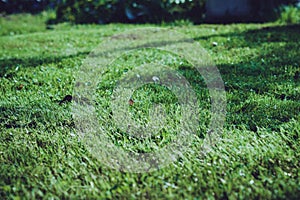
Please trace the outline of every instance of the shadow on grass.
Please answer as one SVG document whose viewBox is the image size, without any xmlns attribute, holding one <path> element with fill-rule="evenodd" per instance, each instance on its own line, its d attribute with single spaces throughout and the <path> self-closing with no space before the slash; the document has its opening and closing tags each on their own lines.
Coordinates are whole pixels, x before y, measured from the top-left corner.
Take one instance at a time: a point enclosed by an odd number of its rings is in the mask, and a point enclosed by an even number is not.
<svg viewBox="0 0 300 200">
<path fill-rule="evenodd" d="M 60 106 L 55 102 L 47 102 L 49 103 L 41 102 L 36 102 L 32 103 L 22 106 L 11 106 L 13 105 L 1 106 L 0 109 L 1 114 L 0 117 L 0 123 L 3 127 L 8 128 L 25 128 L 42 129 L 44 130 L 50 127 L 54 127 L 56 128 L 60 126 L 67 127 L 75 127 L 71 116 L 71 112 L 66 112 L 67 106 Z"/>
<path fill-rule="evenodd" d="M 64 56 L 57 56 L 41 57 L 37 56 L 37 57 L 14 58 L 2 59 L 0 59 L 0 77 L 3 77 L 5 74 L 7 78 L 13 75 L 13 72 L 10 72 L 11 70 L 16 68 L 18 66 L 31 67 L 35 67 L 43 64 L 45 65 L 53 63 L 58 63 L 65 59 L 73 58 L 82 56 L 86 56 L 90 53 L 88 52 L 81 52 L 76 54 Z"/>
<path fill-rule="evenodd" d="M 285 25 L 266 27 L 262 27 L 264 28 L 250 30 L 237 33 L 234 32 L 222 34 L 215 34 L 206 36 L 196 37 L 195 36 L 194 40 L 205 40 L 216 37 L 237 37 L 241 40 L 239 44 L 243 47 L 245 46 L 250 47 L 255 47 L 260 44 L 264 42 L 299 42 L 299 38 L 298 36 L 300 33 L 300 24 L 297 24 L 293 25 Z"/>
<path fill-rule="evenodd" d="M 217 66 L 219 69 L 225 83 L 225 88 L 228 93 L 228 113 L 227 123 L 229 126 L 233 125 L 240 126 L 244 125 L 249 129 L 253 131 L 257 131 L 257 127 L 269 128 L 273 130 L 277 130 L 280 124 L 287 122 L 293 118 L 297 118 L 300 111 L 300 94 L 293 89 L 299 84 L 299 57 L 300 41 L 299 37 L 300 29 L 300 25 L 293 25 L 291 26 L 281 26 L 269 27 L 237 33 L 223 34 L 193 38 L 197 40 L 207 39 L 215 37 L 229 37 L 237 39 L 228 43 L 227 49 L 238 47 L 246 47 L 258 49 L 260 53 L 253 57 L 244 59 L 240 62 L 234 63 L 224 63 Z M 11 128 L 21 126 L 28 126 L 37 127 L 36 123 L 43 124 L 49 122 L 60 121 L 48 113 L 35 113 L 34 115 L 21 117 L 20 119 L 27 119 L 27 123 L 19 122 L 17 115 L 24 113 L 29 113 L 34 110 L 38 111 L 38 104 L 36 107 L 25 109 L 27 108 L 0 107 L 2 117 L 1 121 L 7 128 Z M 74 55 L 68 56 L 39 58 L 41 57 L 18 59 L 6 59 L 0 60 L 0 76 L 2 76 L 17 65 L 22 65 L 26 67 L 34 67 L 43 64 L 56 63 L 67 58 L 71 58 L 83 55 L 89 55 L 85 52 Z M 196 78 L 186 78 L 193 85 L 199 84 Z M 183 74 L 190 74 L 194 73 L 192 69 L 186 68 Z M 13 116 L 17 118 L 9 120 L 9 116 Z M 48 110 L 53 110 L 50 105 Z M 157 47 L 155 43 L 151 45 Z"/>
<path fill-rule="evenodd" d="M 209 39 L 217 37 L 233 38 L 233 42 L 226 43 L 228 50 L 235 48 L 247 47 L 258 50 L 258 53 L 249 57 L 242 57 L 241 62 L 231 63 L 224 63 L 217 66 L 224 80 L 228 98 L 229 110 L 227 121 L 228 125 L 246 125 L 247 128 L 256 132 L 258 127 L 269 128 L 276 131 L 281 124 L 287 122 L 293 118 L 297 120 L 300 110 L 300 94 L 294 89 L 299 85 L 300 81 L 299 77 L 300 55 L 299 51 L 300 47 L 300 25 L 291 25 L 289 26 L 283 26 L 269 27 L 247 31 L 239 33 L 219 34 L 194 38 L 197 40 Z"/>
</svg>

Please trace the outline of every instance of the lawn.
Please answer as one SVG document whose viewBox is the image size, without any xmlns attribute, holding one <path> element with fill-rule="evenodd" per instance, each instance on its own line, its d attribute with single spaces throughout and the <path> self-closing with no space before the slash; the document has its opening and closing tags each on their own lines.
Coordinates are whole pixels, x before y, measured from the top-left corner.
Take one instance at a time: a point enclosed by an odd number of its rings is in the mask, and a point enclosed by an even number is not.
<svg viewBox="0 0 300 200">
<path fill-rule="evenodd" d="M 22 15 L 1 16 L 0 21 L 0 193 L 1 199 L 186 199 L 300 199 L 300 93 L 300 25 L 286 25 L 275 22 L 266 24 L 194 25 L 184 22 L 159 25 L 130 25 L 120 24 L 98 25 L 72 25 L 65 23 L 49 26 L 44 23 L 50 13 L 44 13 L 36 16 Z M 202 77 L 194 71 L 193 67 L 186 59 L 172 53 L 155 49 L 144 49 L 125 54 L 115 60 L 105 69 L 97 86 L 96 110 L 99 122 L 114 145 L 123 147 L 127 152 L 150 152 L 173 141 L 176 136 L 176 127 L 182 114 L 177 97 L 167 88 L 159 84 L 148 84 L 137 89 L 132 96 L 134 101 L 130 103 L 128 112 L 143 124 L 151 120 L 149 110 L 153 102 L 163 104 L 167 112 L 168 129 L 161 129 L 157 134 L 145 140 L 128 135 L 126 131 L 119 129 L 113 122 L 112 115 L 114 111 L 110 106 L 111 96 L 121 76 L 132 70 L 133 66 L 150 63 L 155 60 L 171 67 L 186 78 L 195 93 L 200 111 L 197 116 L 201 119 L 193 136 L 197 139 L 189 146 L 189 150 L 182 154 L 173 162 L 163 167 L 147 172 L 135 173 L 113 169 L 102 160 L 96 158 L 80 138 L 72 113 L 73 102 L 61 101 L 65 96 L 73 94 L 77 84 L 77 73 L 92 51 L 109 38 L 137 28 L 154 27 L 166 28 L 186 35 L 196 41 L 204 48 L 219 70 L 224 82 L 227 102 L 226 109 L 226 121 L 222 130 L 221 138 L 206 155 L 201 154 L 201 146 L 208 130 L 210 103 L 209 94 Z"/>
</svg>

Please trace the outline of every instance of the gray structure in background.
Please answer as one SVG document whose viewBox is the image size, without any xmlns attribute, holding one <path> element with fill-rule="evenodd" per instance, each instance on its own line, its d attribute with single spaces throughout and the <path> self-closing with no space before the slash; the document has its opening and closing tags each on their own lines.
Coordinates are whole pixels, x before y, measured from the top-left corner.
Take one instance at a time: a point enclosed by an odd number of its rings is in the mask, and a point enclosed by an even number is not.
<svg viewBox="0 0 300 200">
<path fill-rule="evenodd" d="M 206 21 L 211 22 L 238 22 L 249 21 L 258 22 L 272 20 L 276 18 L 276 10 L 282 1 L 280 0 L 207 0 L 206 5 Z"/>
<path fill-rule="evenodd" d="M 207 12 L 206 14 L 208 18 L 219 18 L 230 15 L 233 16 L 240 16 L 249 15 L 251 10 L 251 8 L 249 4 L 249 0 L 222 0 L 224 1 L 216 0 L 208 0 L 206 4 L 206 8 Z"/>
</svg>

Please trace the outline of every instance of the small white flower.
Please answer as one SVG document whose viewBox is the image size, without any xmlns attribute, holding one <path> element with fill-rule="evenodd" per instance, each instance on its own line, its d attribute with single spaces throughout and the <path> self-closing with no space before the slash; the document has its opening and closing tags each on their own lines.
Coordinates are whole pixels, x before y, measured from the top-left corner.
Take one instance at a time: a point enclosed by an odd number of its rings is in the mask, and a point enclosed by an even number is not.
<svg viewBox="0 0 300 200">
<path fill-rule="evenodd" d="M 216 42 L 212 42 L 213 47 L 214 46 L 217 46 L 219 44 Z"/>
<path fill-rule="evenodd" d="M 160 80 L 157 76 L 153 76 L 152 79 L 154 82 L 158 82 Z"/>
</svg>

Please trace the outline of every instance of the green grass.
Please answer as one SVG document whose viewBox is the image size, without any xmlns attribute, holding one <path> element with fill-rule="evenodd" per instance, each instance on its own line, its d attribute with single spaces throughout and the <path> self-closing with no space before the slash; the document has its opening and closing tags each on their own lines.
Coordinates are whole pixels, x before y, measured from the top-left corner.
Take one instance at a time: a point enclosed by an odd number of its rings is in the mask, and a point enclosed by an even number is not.
<svg viewBox="0 0 300 200">
<path fill-rule="evenodd" d="M 115 129 L 110 118 L 108 105 L 112 91 L 118 78 L 129 70 L 137 63 L 147 63 L 154 59 L 159 59 L 176 69 L 189 80 L 199 100 L 203 115 L 196 136 L 200 138 L 192 147 L 175 162 L 161 169 L 147 173 L 135 173 L 121 172 L 111 169 L 92 156 L 76 133 L 71 111 L 71 104 L 57 104 L 64 96 L 73 93 L 76 72 L 90 52 L 106 38 L 130 29 L 144 27 L 149 25 L 131 25 L 115 24 L 99 26 L 95 25 L 80 25 L 58 24 L 48 30 L 44 24 L 47 14 L 35 16 L 23 15 L 0 17 L 0 164 L 0 199 L 97 199 L 151 199 L 300 199 L 300 82 L 299 73 L 300 25 L 284 25 L 275 23 L 261 24 L 203 25 L 172 26 L 171 28 L 188 35 L 201 44 L 207 51 L 216 64 L 223 78 L 227 94 L 227 112 L 225 126 L 221 141 L 205 156 L 200 155 L 201 139 L 207 128 L 209 103 L 207 90 L 203 89 L 203 82 L 200 76 L 194 73 L 185 60 L 168 53 L 151 50 L 146 50 L 121 57 L 112 63 L 98 85 L 99 102 L 98 113 L 101 119 L 99 123 L 111 128 L 108 134 L 116 145 L 126 145 L 128 151 L 151 151 L 152 144 L 165 146 L 174 136 L 172 129 L 162 131 L 151 141 L 136 140 L 131 141 L 126 132 Z M 148 121 L 148 110 L 152 102 L 165 104 L 169 111 L 171 127 L 176 125 L 176 121 L 180 114 L 176 113 L 177 99 L 166 88 L 155 85 L 146 85 L 135 92 L 133 96 L 136 103 L 129 110 L 138 119 Z"/>
<path fill-rule="evenodd" d="M 0 17 L 0 35 L 2 36 L 7 35 L 11 35 L 11 36 L 20 34 L 24 34 L 38 32 L 42 32 L 46 31 L 46 22 L 48 18 L 53 14 L 49 12 L 42 12 L 44 13 L 34 16 L 30 14 L 5 15 Z"/>
</svg>

